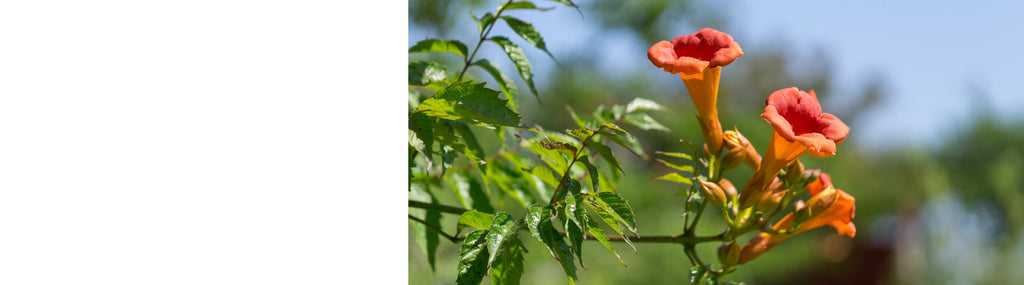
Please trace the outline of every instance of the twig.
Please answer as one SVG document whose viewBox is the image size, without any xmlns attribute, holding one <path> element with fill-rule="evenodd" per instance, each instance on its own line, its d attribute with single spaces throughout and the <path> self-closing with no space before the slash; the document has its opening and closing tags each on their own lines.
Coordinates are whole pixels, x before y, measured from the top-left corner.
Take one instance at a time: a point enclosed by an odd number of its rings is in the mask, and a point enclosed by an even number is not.
<svg viewBox="0 0 1024 285">
<path fill-rule="evenodd" d="M 453 243 L 457 243 L 463 239 L 448 234 L 431 223 L 413 216 L 409 215 L 409 219 L 416 221 L 425 225 L 437 232 Z"/>
</svg>

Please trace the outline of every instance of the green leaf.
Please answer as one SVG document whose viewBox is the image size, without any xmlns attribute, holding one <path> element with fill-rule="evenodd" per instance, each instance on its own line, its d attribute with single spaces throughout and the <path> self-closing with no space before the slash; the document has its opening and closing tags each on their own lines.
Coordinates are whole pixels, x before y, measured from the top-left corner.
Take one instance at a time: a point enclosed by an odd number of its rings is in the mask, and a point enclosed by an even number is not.
<svg viewBox="0 0 1024 285">
<path fill-rule="evenodd" d="M 638 140 L 630 134 L 620 129 L 617 130 L 611 129 L 616 131 L 610 132 L 607 130 L 600 130 L 600 134 L 624 148 L 628 150 L 632 153 L 645 160 L 649 159 L 644 151 Z M 613 125 L 609 123 L 604 123 L 601 125 Z"/>
<path fill-rule="evenodd" d="M 690 284 L 701 284 L 698 282 L 701 282 L 705 277 L 707 272 L 703 267 L 699 265 L 694 265 L 696 266 L 691 267 L 689 277 L 690 275 Z"/>
<path fill-rule="evenodd" d="M 521 277 L 524 271 L 523 260 L 523 253 L 525 249 L 520 240 L 514 237 L 505 249 L 491 265 L 491 270 L 492 284 L 497 285 L 519 285 Z"/>
<path fill-rule="evenodd" d="M 590 234 L 603 245 L 612 252 L 624 267 L 629 267 L 622 259 L 611 244 L 610 241 L 604 233 L 597 222 L 589 219 L 585 217 L 587 229 Z"/>
<path fill-rule="evenodd" d="M 541 146 L 546 149 L 553 150 L 562 150 L 567 151 L 571 154 L 575 154 L 578 149 L 574 146 L 570 144 L 562 142 L 556 142 L 541 142 Z"/>
<path fill-rule="evenodd" d="M 523 39 L 532 45 L 543 51 L 547 54 L 554 60 L 554 56 L 547 50 L 546 45 L 542 37 L 532 24 L 510 16 L 502 16 L 501 18 Z"/>
<path fill-rule="evenodd" d="M 566 235 L 568 237 L 570 250 L 572 253 L 576 255 L 581 267 L 586 271 L 586 267 L 583 261 L 582 257 L 583 241 L 583 230 L 574 224 L 567 221 L 567 223 L 565 223 Z"/>
<path fill-rule="evenodd" d="M 490 256 L 487 263 L 489 267 L 515 236 L 519 228 L 519 223 L 513 220 L 508 213 L 500 212 L 495 215 L 489 228 L 489 232 L 486 238 Z"/>
<path fill-rule="evenodd" d="M 599 123 L 593 119 L 588 117 L 579 115 L 568 105 L 564 106 L 578 126 L 582 128 L 595 129 L 599 127 Z"/>
<path fill-rule="evenodd" d="M 529 188 L 527 177 L 517 171 L 510 168 L 500 161 L 493 163 L 488 169 L 487 177 L 496 185 L 507 194 L 515 199 L 525 208 L 534 202 L 535 198 Z"/>
<path fill-rule="evenodd" d="M 656 130 L 668 132 L 671 132 L 671 130 L 657 122 L 654 118 L 644 113 L 634 113 L 625 116 L 623 122 L 631 124 L 643 130 Z"/>
<path fill-rule="evenodd" d="M 660 159 L 654 159 L 657 161 L 667 166 L 680 171 L 683 172 L 689 173 L 693 173 L 694 168 L 690 165 L 687 165 L 670 162 Z"/>
<path fill-rule="evenodd" d="M 532 9 L 544 11 L 554 9 L 554 7 L 542 8 L 536 7 L 533 3 L 524 1 L 522 2 L 515 2 L 511 3 L 504 7 L 504 11 L 512 10 L 517 9 Z"/>
<path fill-rule="evenodd" d="M 624 173 L 617 159 L 611 152 L 610 148 L 602 144 L 592 143 L 587 146 L 594 150 L 607 162 L 612 166 L 619 170 L 620 173 Z"/>
<path fill-rule="evenodd" d="M 439 243 L 439 234 L 434 230 L 419 222 L 411 221 L 413 231 L 415 234 L 415 239 L 418 246 L 427 258 L 431 269 L 435 271 L 436 255 Z M 415 201 L 430 203 L 435 203 L 437 202 L 430 191 L 427 190 L 427 185 L 419 183 L 410 183 L 409 199 Z M 409 207 L 410 215 L 423 220 L 441 229 L 441 213 L 437 211 L 430 211 L 425 209 Z"/>
<path fill-rule="evenodd" d="M 571 179 L 565 179 L 566 183 L 560 186 L 566 189 L 560 192 L 559 197 L 556 197 L 555 200 L 561 200 L 565 198 L 565 195 L 573 195 L 577 194 L 581 192 L 581 185 L 575 179 L 569 178 Z"/>
<path fill-rule="evenodd" d="M 473 63 L 473 65 L 478 66 L 482 68 L 494 77 L 500 89 L 505 96 L 512 111 L 517 112 L 518 96 L 519 96 L 518 91 L 513 81 L 502 73 L 497 65 L 485 59 L 480 59 Z"/>
<path fill-rule="evenodd" d="M 656 111 L 663 111 L 668 109 L 655 102 L 650 100 L 638 97 L 634 99 L 626 105 L 625 109 L 625 113 L 629 114 L 630 113 L 647 111 L 651 110 Z"/>
<path fill-rule="evenodd" d="M 477 211 L 478 210 L 469 210 L 460 215 L 458 222 L 458 229 L 460 230 L 468 226 L 470 226 L 482 229 L 488 229 L 494 217 L 494 215 Z"/>
<path fill-rule="evenodd" d="M 460 249 L 459 254 L 458 275 L 456 283 L 460 285 L 475 285 L 480 283 L 487 272 L 488 266 L 488 259 L 486 239 L 485 236 L 488 230 L 478 230 L 471 233 L 467 236 L 463 245 Z"/>
<path fill-rule="evenodd" d="M 692 185 L 692 183 L 691 179 L 674 172 L 665 175 L 654 178 L 655 179 L 662 180 L 679 183 L 683 184 Z"/>
<path fill-rule="evenodd" d="M 486 171 L 486 161 L 482 160 L 486 156 L 482 148 L 476 138 L 474 134 L 467 125 L 455 122 L 450 124 L 465 144 L 468 150 L 472 152 L 473 156 L 478 160 L 472 162 L 479 164 L 479 170 Z"/>
<path fill-rule="evenodd" d="M 692 161 L 692 156 L 688 154 L 684 153 L 670 152 L 662 152 L 658 151 L 657 154 L 664 155 L 666 156 L 680 158 Z"/>
<path fill-rule="evenodd" d="M 408 83 L 411 85 L 419 85 L 417 86 L 426 85 L 435 82 L 445 82 L 449 77 L 446 68 L 443 64 L 431 61 L 409 62 L 408 79 Z"/>
<path fill-rule="evenodd" d="M 489 199 L 479 183 L 474 179 L 468 175 L 462 172 L 453 172 L 449 180 L 452 187 L 456 192 L 456 195 L 464 207 L 468 209 L 476 209 L 485 212 L 495 212 L 489 201 Z"/>
<path fill-rule="evenodd" d="M 496 43 L 503 49 L 510 59 L 515 65 L 518 72 L 538 101 L 540 103 L 540 98 L 533 81 L 532 67 L 530 65 L 525 55 L 521 49 L 507 38 L 499 36 L 495 36 L 488 39 L 489 40 Z"/>
<path fill-rule="evenodd" d="M 527 216 L 527 224 L 533 236 L 542 242 L 554 258 L 558 260 L 569 279 L 571 284 L 575 284 L 576 277 L 576 270 L 571 251 L 568 244 L 567 245 L 562 237 L 553 226 L 551 219 L 554 208 L 549 205 L 545 206 L 531 205 L 529 214 Z"/>
<path fill-rule="evenodd" d="M 596 166 L 589 161 L 589 157 L 583 155 L 579 161 L 583 163 L 586 168 L 591 180 L 593 186 L 594 192 L 598 192 L 600 181 L 599 183 L 599 178 L 600 174 Z"/>
<path fill-rule="evenodd" d="M 610 122 L 615 121 L 615 117 L 613 113 L 605 108 L 604 105 L 599 105 L 593 112 L 594 117 L 596 118 L 602 122 Z"/>
<path fill-rule="evenodd" d="M 610 227 L 623 238 L 626 243 L 636 252 L 638 252 L 636 248 L 628 238 L 622 231 L 618 221 L 620 218 L 605 203 L 601 202 L 594 196 L 589 196 L 591 197 L 585 200 L 586 204 Z"/>
<path fill-rule="evenodd" d="M 455 135 L 453 128 L 447 121 L 442 120 L 433 124 L 433 133 L 436 141 L 466 156 L 472 161 L 477 162 L 482 160 L 482 157 L 477 157 L 475 153 L 470 150 L 466 145 L 462 143 L 460 138 Z M 441 153 L 444 163 L 450 165 L 454 158 L 447 150 L 443 149 Z"/>
<path fill-rule="evenodd" d="M 409 48 L 409 53 L 438 52 L 448 52 L 453 53 L 465 58 L 468 53 L 466 45 L 457 40 L 428 39 L 419 42 L 414 46 Z"/>
<path fill-rule="evenodd" d="M 583 197 L 576 199 L 575 195 L 566 195 L 564 206 L 564 213 L 568 218 L 564 226 L 570 241 L 571 249 L 576 255 L 581 266 L 586 269 L 582 259 L 582 244 L 584 237 L 583 232 L 586 227 L 586 216 L 582 209 Z"/>
<path fill-rule="evenodd" d="M 579 139 L 581 141 L 585 141 L 591 138 L 595 131 L 590 129 L 584 128 L 577 128 L 579 129 L 566 130 L 565 132 L 570 135 L 574 137 Z"/>
<path fill-rule="evenodd" d="M 418 111 L 430 116 L 459 121 L 465 123 L 487 127 L 498 125 L 517 127 L 520 122 L 520 116 L 506 106 L 507 100 L 498 98 L 499 92 L 485 88 L 484 83 L 474 84 L 470 82 L 460 82 L 438 91 L 434 96 L 423 101 L 418 107 Z"/>
<path fill-rule="evenodd" d="M 633 212 L 631 208 L 628 204 L 618 193 L 608 192 L 597 192 L 597 201 L 606 206 L 614 212 L 614 216 L 616 220 L 624 224 L 628 230 L 636 234 L 636 224 Z"/>
<path fill-rule="evenodd" d="M 559 183 L 558 179 L 554 175 L 551 170 L 546 167 L 536 167 L 531 170 L 531 174 L 533 175 L 542 181 L 553 187 L 557 187 Z"/>
<path fill-rule="evenodd" d="M 478 27 L 479 32 L 480 36 L 484 34 L 486 28 L 493 23 L 494 19 L 494 15 L 489 12 L 485 14 L 479 18 L 475 17 L 471 11 L 470 15 Z"/>
</svg>

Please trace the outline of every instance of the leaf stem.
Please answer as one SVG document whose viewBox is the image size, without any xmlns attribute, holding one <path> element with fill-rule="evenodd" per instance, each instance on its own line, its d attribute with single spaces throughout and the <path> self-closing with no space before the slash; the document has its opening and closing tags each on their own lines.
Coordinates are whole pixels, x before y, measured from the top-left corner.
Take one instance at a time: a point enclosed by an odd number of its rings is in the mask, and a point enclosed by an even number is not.
<svg viewBox="0 0 1024 285">
<path fill-rule="evenodd" d="M 430 203 L 426 203 L 417 201 L 409 200 L 409 207 L 419 208 L 431 210 L 435 210 L 441 212 L 455 214 L 460 215 L 468 210 L 460 208 L 457 207 L 439 204 Z"/>
<path fill-rule="evenodd" d="M 581 152 L 586 152 L 587 143 L 600 131 L 600 127 L 597 132 L 596 130 L 585 139 L 583 141 L 580 148 L 573 154 L 573 160 L 569 164 L 564 173 L 560 181 L 558 186 L 552 196 L 548 204 L 554 204 L 556 203 L 561 192 L 565 191 L 567 179 L 571 175 L 571 171 L 572 167 L 577 160 L 579 160 Z M 593 189 L 596 191 L 598 189 Z"/>
<path fill-rule="evenodd" d="M 454 243 L 457 243 L 463 239 L 448 234 L 436 226 L 424 220 L 418 218 L 411 215 L 408 215 L 409 219 L 423 224 L 437 232 L 444 237 Z"/>
<path fill-rule="evenodd" d="M 464 69 L 462 70 L 457 78 L 456 82 L 460 82 L 464 75 L 471 65 L 473 59 L 477 53 L 482 44 L 486 39 L 493 27 L 496 23 L 501 14 L 514 0 L 509 0 L 506 4 L 502 6 L 497 10 L 495 15 L 493 19 L 485 31 L 481 33 L 479 40 L 476 46 L 470 56 L 466 58 L 465 63 Z"/>
</svg>

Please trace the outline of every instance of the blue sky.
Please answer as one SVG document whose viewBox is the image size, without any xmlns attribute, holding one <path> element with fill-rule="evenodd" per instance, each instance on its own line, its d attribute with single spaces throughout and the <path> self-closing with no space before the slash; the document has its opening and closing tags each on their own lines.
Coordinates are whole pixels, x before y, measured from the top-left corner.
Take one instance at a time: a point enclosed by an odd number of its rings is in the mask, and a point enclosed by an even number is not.
<svg viewBox="0 0 1024 285">
<path fill-rule="evenodd" d="M 1020 114 L 1024 107 L 1024 94 L 1017 85 L 1024 73 L 1024 39 L 1024 2 L 986 0 L 966 2 L 942 1 L 861 1 L 857 2 L 792 0 L 770 1 L 741 0 L 718 8 L 726 14 L 730 34 L 749 52 L 783 42 L 795 49 L 788 52 L 799 54 L 822 48 L 834 66 L 834 87 L 848 89 L 851 95 L 870 77 L 884 78 L 886 96 L 879 106 L 867 111 L 853 140 L 876 145 L 895 142 L 910 144 L 928 143 L 943 139 L 954 129 L 964 127 L 978 107 L 986 106 L 997 118 L 1023 120 Z M 581 18 L 575 10 L 560 7 L 546 12 L 517 11 L 518 15 L 535 23 L 555 57 L 564 56 L 575 50 L 600 46 L 606 56 L 596 65 L 603 70 L 649 69 L 649 65 L 635 65 L 637 61 L 646 61 L 646 46 L 634 45 L 635 41 L 620 38 L 631 34 L 597 29 L 588 18 Z M 555 72 L 553 63 L 541 52 L 521 43 L 536 70 L 538 85 L 545 85 L 543 73 Z M 453 31 L 452 38 L 475 44 L 476 27 L 465 17 L 461 17 L 455 26 L 465 29 Z M 409 44 L 431 36 L 410 26 Z M 484 48 L 480 51 L 487 57 L 504 58 L 497 50 Z M 697 31 L 681 22 L 677 29 L 680 36 Z M 506 26 L 500 25 L 491 33 L 514 35 Z M 498 62 L 509 74 L 516 74 L 508 62 Z M 599 32 L 605 40 L 595 43 L 592 36 Z M 696 5 L 717 5 L 699 1 Z"/>
</svg>

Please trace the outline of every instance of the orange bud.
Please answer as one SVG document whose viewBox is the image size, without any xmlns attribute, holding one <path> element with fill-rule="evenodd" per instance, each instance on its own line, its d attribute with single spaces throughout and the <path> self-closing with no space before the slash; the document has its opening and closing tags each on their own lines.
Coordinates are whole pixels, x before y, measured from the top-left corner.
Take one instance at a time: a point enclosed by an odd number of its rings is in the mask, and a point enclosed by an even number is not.
<svg viewBox="0 0 1024 285">
<path fill-rule="evenodd" d="M 718 248 L 717 252 L 718 258 L 721 263 L 726 266 L 731 266 L 735 265 L 739 263 L 740 255 L 740 249 L 736 242 L 734 241 L 728 243 L 724 243 Z"/>
<path fill-rule="evenodd" d="M 712 182 L 700 180 L 702 193 L 703 193 L 706 199 L 714 205 L 721 208 L 725 208 L 726 202 L 726 198 L 725 193 L 720 186 Z"/>
</svg>

